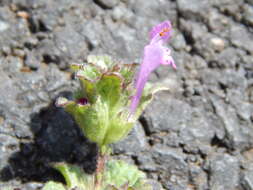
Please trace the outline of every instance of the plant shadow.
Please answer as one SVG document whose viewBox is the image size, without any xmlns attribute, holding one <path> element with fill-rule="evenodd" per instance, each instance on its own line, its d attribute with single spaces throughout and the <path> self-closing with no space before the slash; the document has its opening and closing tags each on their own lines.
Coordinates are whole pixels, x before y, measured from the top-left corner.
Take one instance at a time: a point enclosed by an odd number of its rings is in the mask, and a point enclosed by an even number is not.
<svg viewBox="0 0 253 190">
<path fill-rule="evenodd" d="M 34 138 L 32 142 L 24 142 L 20 143 L 20 151 L 11 155 L 8 161 L 8 165 L 0 171 L 0 181 L 8 181 L 13 179 L 17 179 L 23 182 L 35 181 L 40 182 L 45 182 L 49 180 L 63 181 L 63 177 L 58 172 L 52 168 L 52 163 L 59 162 L 64 162 L 78 165 L 83 168 L 86 173 L 93 173 L 96 168 L 97 156 L 98 148 L 96 144 L 90 142 L 83 136 L 81 131 L 70 115 L 61 108 L 55 106 L 55 100 L 47 107 L 41 109 L 39 113 L 31 114 L 31 119 L 30 126 L 31 130 L 34 134 Z M 73 93 L 64 91 L 56 97 L 62 96 L 71 99 Z"/>
</svg>

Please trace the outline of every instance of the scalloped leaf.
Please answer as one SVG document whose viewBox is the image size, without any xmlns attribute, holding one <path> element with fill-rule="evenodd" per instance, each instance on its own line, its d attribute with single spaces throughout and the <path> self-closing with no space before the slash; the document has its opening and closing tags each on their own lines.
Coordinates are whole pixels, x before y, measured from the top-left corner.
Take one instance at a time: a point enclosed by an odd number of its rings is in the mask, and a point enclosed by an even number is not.
<svg viewBox="0 0 253 190">
<path fill-rule="evenodd" d="M 134 77 L 135 72 L 134 72 L 137 65 L 138 64 L 124 64 L 124 65 L 122 64 L 121 66 L 120 73 L 124 79 L 124 83 L 127 84 L 127 83 L 131 83 Z"/>
<path fill-rule="evenodd" d="M 54 165 L 54 168 L 58 170 L 63 176 L 69 189 L 76 188 L 84 189 L 85 190 L 92 189 L 94 188 L 95 178 L 93 175 L 91 175 L 84 173 L 82 169 L 74 165 L 62 163 L 59 163 Z"/>
<path fill-rule="evenodd" d="M 104 138 L 109 125 L 110 118 L 109 117 L 109 109 L 108 105 L 101 100 L 101 97 L 98 97 L 96 101 L 92 106 L 88 108 L 84 115 L 81 117 L 76 117 L 76 120 L 79 125 L 83 131 L 86 137 L 90 139 L 92 141 L 98 143 L 98 145 L 102 146 L 103 144 Z"/>
<path fill-rule="evenodd" d="M 116 105 L 119 100 L 121 93 L 121 87 L 122 79 L 121 77 L 113 73 L 109 75 L 103 75 L 97 84 L 97 91 L 100 96 L 102 101 L 108 104 L 109 107 L 111 108 Z"/>
<path fill-rule="evenodd" d="M 43 190 L 66 190 L 66 189 L 63 185 L 63 184 L 57 182 L 51 181 L 50 181 L 46 183 L 42 189 Z"/>
<path fill-rule="evenodd" d="M 99 67 L 103 70 L 107 70 L 115 65 L 115 63 L 113 62 L 111 57 L 107 55 L 100 56 L 90 55 L 87 58 L 87 62 L 90 63 L 91 63 Z"/>
<path fill-rule="evenodd" d="M 86 113 L 86 112 L 90 106 L 89 104 L 84 105 L 80 105 L 73 101 L 68 101 L 63 104 L 60 106 L 64 107 L 65 111 L 71 114 L 77 121 L 78 123 L 78 120 L 83 118 L 83 117 Z M 60 98 L 61 98 L 61 97 L 57 99 L 63 101 Z"/>
<path fill-rule="evenodd" d="M 106 133 L 103 143 L 105 145 L 113 143 L 118 141 L 121 140 L 126 137 L 134 125 L 135 124 L 131 122 L 127 122 L 126 117 L 127 119 L 127 115 L 125 118 L 121 118 L 121 117 L 116 115 L 116 116 L 113 117 L 115 118 L 111 118 L 110 123 L 110 125 Z"/>
<path fill-rule="evenodd" d="M 93 81 L 91 80 L 95 80 L 99 77 L 100 73 L 97 68 L 91 65 L 86 64 L 86 65 L 83 66 L 82 69 L 78 70 L 76 74 L 77 77 L 85 78 L 85 79 L 89 80 Z"/>
<path fill-rule="evenodd" d="M 57 102 L 61 102 L 57 104 L 63 103 L 60 106 L 64 107 L 65 111 L 71 114 L 74 118 L 76 122 L 84 133 L 84 135 L 92 141 L 97 143 L 102 146 L 108 125 L 108 110 L 107 105 L 101 102 L 100 98 L 98 98 L 95 104 L 91 105 L 89 103 L 85 105 L 80 105 L 73 101 L 69 101 L 65 98 L 60 97 Z"/>
<path fill-rule="evenodd" d="M 106 165 L 105 180 L 106 184 L 108 184 L 115 187 L 119 189 L 125 185 L 127 184 L 128 189 L 131 188 L 135 189 L 136 188 L 141 184 L 141 185 L 145 185 L 145 183 L 143 181 L 145 178 L 146 177 L 144 173 L 137 168 L 136 166 L 127 164 L 126 162 L 119 160 L 109 160 Z M 147 187 L 149 187 L 148 185 L 147 183 Z M 147 190 L 149 189 L 144 189 Z"/>
<path fill-rule="evenodd" d="M 97 97 L 96 88 L 96 83 L 95 81 L 91 81 L 84 78 L 79 78 L 80 83 L 84 97 L 88 97 L 87 98 L 90 103 L 94 103 L 95 102 Z"/>
<path fill-rule="evenodd" d="M 146 182 L 146 178 L 145 174 L 136 167 L 137 166 L 127 164 L 126 162 L 118 160 L 109 160 L 106 164 L 105 171 L 101 174 L 102 180 L 101 186 L 96 186 L 95 181 L 95 176 L 93 175 L 86 174 L 82 169 L 77 166 L 69 164 L 61 163 L 54 164 L 54 168 L 58 170 L 63 176 L 66 182 L 66 188 L 63 184 L 56 182 L 50 181 L 46 183 L 42 190 L 70 190 L 75 189 L 90 190 L 95 189 L 95 185 L 97 190 L 151 190 L 151 185 Z"/>
</svg>

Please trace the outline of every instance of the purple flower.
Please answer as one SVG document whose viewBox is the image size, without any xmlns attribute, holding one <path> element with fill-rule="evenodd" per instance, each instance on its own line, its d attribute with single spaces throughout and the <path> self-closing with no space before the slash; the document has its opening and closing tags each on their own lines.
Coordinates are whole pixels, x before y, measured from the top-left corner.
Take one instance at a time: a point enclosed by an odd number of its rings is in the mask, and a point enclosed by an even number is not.
<svg viewBox="0 0 253 190">
<path fill-rule="evenodd" d="M 165 21 L 152 28 L 149 35 L 150 35 L 150 42 L 149 44 L 145 46 L 141 66 L 136 78 L 135 89 L 136 87 L 136 92 L 134 96 L 132 97 L 130 109 L 132 115 L 135 111 L 141 98 L 142 92 L 150 74 L 157 68 L 161 65 L 171 65 L 176 70 L 176 66 L 172 57 L 170 49 L 164 46 L 164 43 L 168 41 L 171 36 L 171 31 L 172 27 L 170 21 Z"/>
</svg>

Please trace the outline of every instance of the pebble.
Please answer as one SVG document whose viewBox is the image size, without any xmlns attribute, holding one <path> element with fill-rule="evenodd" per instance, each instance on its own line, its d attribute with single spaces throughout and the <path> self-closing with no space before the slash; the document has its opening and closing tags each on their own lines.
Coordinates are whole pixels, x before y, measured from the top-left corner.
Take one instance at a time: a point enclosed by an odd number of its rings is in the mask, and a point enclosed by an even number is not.
<svg viewBox="0 0 253 190">
<path fill-rule="evenodd" d="M 110 9 L 114 7 L 118 4 L 119 1 L 117 0 L 95 0 L 95 2 L 103 8 L 109 8 Z"/>
<path fill-rule="evenodd" d="M 2 32 L 6 31 L 9 27 L 9 26 L 6 22 L 2 21 L 0 21 L 0 32 Z"/>
<path fill-rule="evenodd" d="M 223 39 L 219 38 L 212 38 L 211 41 L 211 43 L 213 47 L 216 51 L 221 52 L 223 49 L 224 51 L 225 45 L 225 43 Z"/>
</svg>

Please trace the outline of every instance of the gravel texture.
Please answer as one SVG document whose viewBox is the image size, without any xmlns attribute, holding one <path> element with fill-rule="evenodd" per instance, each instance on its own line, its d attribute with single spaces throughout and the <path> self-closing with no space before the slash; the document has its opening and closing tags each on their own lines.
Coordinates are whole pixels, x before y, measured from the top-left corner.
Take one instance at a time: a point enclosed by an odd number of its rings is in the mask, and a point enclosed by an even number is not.
<svg viewBox="0 0 253 190">
<path fill-rule="evenodd" d="M 8 187 L 35 190 L 40 189 L 47 180 L 63 180 L 61 176 L 50 167 L 50 163 L 62 161 L 78 164 L 91 174 L 94 170 L 97 158 L 97 146 L 84 139 L 75 123 L 63 110 L 54 106 L 55 98 L 61 95 L 71 98 L 73 91 L 78 85 L 69 71 L 69 63 L 83 63 L 88 54 L 107 54 L 127 63 L 139 62 L 144 45 L 148 42 L 147 33 L 152 26 L 167 19 L 171 20 L 174 26 L 173 37 L 170 43 L 178 69 L 174 72 L 171 68 L 161 67 L 150 77 L 153 82 L 163 81 L 171 90 L 158 94 L 142 116 L 140 121 L 126 139 L 114 146 L 115 156 L 128 160 L 147 173 L 157 186 L 172 190 L 253 190 L 253 38 L 253 0 L 247 0 L 96 0 L 60 0 L 56 1 L 46 0 L 1 0 L 0 5 L 0 187 Z"/>
</svg>

